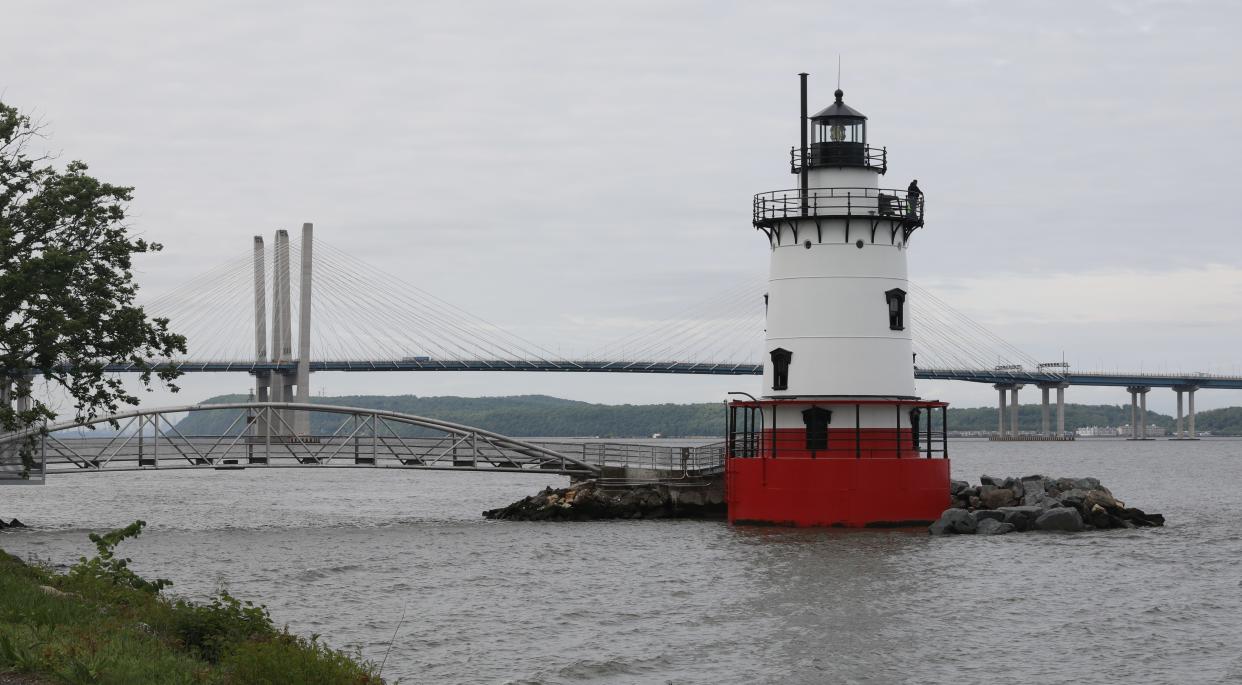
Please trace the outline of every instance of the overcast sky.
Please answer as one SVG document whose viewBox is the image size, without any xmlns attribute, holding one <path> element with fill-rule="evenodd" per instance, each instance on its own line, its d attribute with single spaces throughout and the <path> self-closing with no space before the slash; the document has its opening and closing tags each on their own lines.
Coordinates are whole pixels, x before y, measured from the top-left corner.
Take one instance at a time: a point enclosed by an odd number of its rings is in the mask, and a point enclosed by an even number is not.
<svg viewBox="0 0 1242 685">
<path fill-rule="evenodd" d="M 318 237 L 549 348 L 592 343 L 600 321 L 655 319 L 767 270 L 766 241 L 748 224 L 752 194 L 795 185 L 786 157 L 797 136 L 797 71 L 810 71 L 812 108 L 830 103 L 839 54 L 846 100 L 869 116 L 869 138 L 889 150 L 890 170 L 881 185 L 900 187 L 917 177 L 928 198 L 927 222 L 909 252 L 911 278 L 1038 359 L 1066 358 L 1077 368 L 1242 372 L 1242 195 L 1239 191 L 1242 5 L 1230 2 L 632 2 L 214 2 L 7 2 L 0 28 L 0 93 L 5 102 L 40 116 L 63 159 L 83 159 L 101 179 L 137 187 L 130 215 L 135 230 L 167 247 L 138 265 L 145 298 L 168 291 L 197 273 L 246 253 L 253 235 L 314 221 Z M 542 393 L 603 402 L 716 401 L 729 389 L 757 391 L 758 379 L 562 374 L 318 374 L 315 391 L 482 395 Z M 994 401 L 988 386 L 922 383 L 919 392 L 967 407 Z M 187 377 L 183 402 L 249 386 L 246 376 Z M 1123 389 L 1073 389 L 1070 401 L 1123 402 Z M 1242 393 L 1204 392 L 1199 407 L 1242 404 Z M 1156 392 L 1149 405 L 1168 410 L 1173 393 Z"/>
</svg>

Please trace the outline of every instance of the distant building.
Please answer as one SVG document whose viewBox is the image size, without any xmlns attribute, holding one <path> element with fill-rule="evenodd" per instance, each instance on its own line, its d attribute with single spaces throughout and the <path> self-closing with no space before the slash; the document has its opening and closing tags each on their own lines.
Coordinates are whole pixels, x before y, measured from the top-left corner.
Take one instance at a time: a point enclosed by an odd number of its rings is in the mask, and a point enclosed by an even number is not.
<svg viewBox="0 0 1242 685">
<path fill-rule="evenodd" d="M 1150 423 L 1146 428 L 1145 436 L 1149 438 L 1162 437 L 1167 433 L 1165 428 Z M 1128 424 L 1116 428 L 1117 435 L 1129 438 L 1134 436 L 1134 431 L 1132 426 Z"/>
<path fill-rule="evenodd" d="M 1120 428 L 1109 426 L 1088 426 L 1077 428 L 1075 432 L 1078 437 L 1117 437 L 1120 433 Z"/>
</svg>

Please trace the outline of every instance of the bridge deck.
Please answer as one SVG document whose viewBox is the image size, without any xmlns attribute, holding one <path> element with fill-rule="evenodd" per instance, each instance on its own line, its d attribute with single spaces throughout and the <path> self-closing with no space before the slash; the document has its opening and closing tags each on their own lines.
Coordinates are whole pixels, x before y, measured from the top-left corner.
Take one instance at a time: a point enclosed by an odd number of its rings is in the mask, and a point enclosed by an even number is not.
<svg viewBox="0 0 1242 685">
<path fill-rule="evenodd" d="M 480 360 L 341 360 L 311 361 L 310 371 L 378 372 L 423 372 L 440 371 L 622 373 L 639 373 L 731 376 L 762 375 L 762 364 L 694 362 L 575 360 Z M 957 369 L 915 367 L 915 377 L 921 379 L 947 380 L 994 384 L 1020 384 L 1059 383 L 1084 386 L 1107 386 L 1192 387 L 1210 389 L 1242 389 L 1242 376 L 1199 374 L 1157 374 L 1137 372 L 1085 372 L 1053 373 L 1045 371 Z M 295 373 L 297 362 L 269 362 L 235 361 L 200 362 L 155 362 L 157 368 L 176 368 L 184 372 Z M 105 368 L 110 373 L 135 372 L 141 370 L 136 364 L 113 364 Z"/>
</svg>

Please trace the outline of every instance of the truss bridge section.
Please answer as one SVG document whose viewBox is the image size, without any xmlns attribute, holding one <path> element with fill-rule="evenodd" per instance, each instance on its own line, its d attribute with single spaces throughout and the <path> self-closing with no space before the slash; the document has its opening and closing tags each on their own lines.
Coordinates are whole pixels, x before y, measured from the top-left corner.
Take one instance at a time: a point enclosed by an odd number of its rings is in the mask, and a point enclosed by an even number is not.
<svg viewBox="0 0 1242 685">
<path fill-rule="evenodd" d="M 37 466 L 29 475 L 35 479 L 54 474 L 181 469 L 227 470 L 288 467 L 420 469 L 534 473 L 592 477 L 601 472 L 601 465 L 562 453 L 553 448 L 470 426 L 390 411 L 328 405 L 266 402 L 209 404 L 138 410 L 79 422 L 59 423 L 42 429 L 0 436 L 0 463 L 11 480 L 25 448 Z M 189 430 L 191 415 L 201 419 L 196 425 L 214 427 L 210 434 Z M 308 415 L 312 433 L 297 432 L 299 414 Z"/>
</svg>

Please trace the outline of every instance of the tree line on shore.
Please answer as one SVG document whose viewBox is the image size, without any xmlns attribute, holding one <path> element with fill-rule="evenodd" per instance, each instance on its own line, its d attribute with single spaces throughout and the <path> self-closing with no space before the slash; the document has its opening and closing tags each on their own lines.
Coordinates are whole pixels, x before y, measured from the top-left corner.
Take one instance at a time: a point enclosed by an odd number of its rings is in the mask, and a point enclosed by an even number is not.
<svg viewBox="0 0 1242 685">
<path fill-rule="evenodd" d="M 434 397 L 361 395 L 337 397 L 314 397 L 312 402 L 406 413 L 460 423 L 516 437 L 538 437 L 597 436 L 603 438 L 649 437 L 657 433 L 667 437 L 724 435 L 726 418 L 723 403 L 623 405 L 595 404 L 540 395 L 471 398 L 451 396 Z M 1129 423 L 1129 406 L 1066 404 L 1066 427 L 1069 431 L 1081 426 L 1115 426 Z M 1242 435 L 1242 406 L 1197 413 L 1197 429 L 1219 435 Z M 177 425 L 184 434 L 207 435 L 224 433 L 237 417 L 237 412 L 223 411 L 190 414 Z M 997 429 L 997 411 L 990 408 L 950 409 L 949 428 L 956 431 L 987 431 Z M 312 413 L 311 428 L 315 434 L 332 434 L 345 419 L 340 414 Z M 1040 405 L 1021 405 L 1018 422 L 1022 430 L 1039 430 L 1041 415 Z M 1148 422 L 1171 429 L 1174 423 L 1173 417 L 1148 411 Z M 247 399 L 239 394 L 214 397 L 204 403 L 242 402 Z M 411 436 L 418 430 L 408 426 Z M 239 421 L 232 431 L 241 430 Z"/>
</svg>

